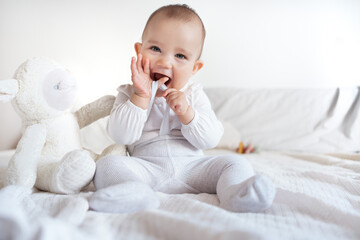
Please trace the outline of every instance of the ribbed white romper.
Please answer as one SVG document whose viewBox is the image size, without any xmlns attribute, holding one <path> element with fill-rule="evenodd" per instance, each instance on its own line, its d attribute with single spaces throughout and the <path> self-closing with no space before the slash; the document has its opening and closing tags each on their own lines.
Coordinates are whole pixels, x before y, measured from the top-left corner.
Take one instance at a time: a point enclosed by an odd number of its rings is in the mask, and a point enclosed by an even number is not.
<svg viewBox="0 0 360 240">
<path fill-rule="evenodd" d="M 274 196 L 274 189 L 267 178 L 254 174 L 254 170 L 247 160 L 239 155 L 204 156 L 202 149 L 216 147 L 223 133 L 223 127 L 213 111 L 209 100 L 199 84 L 190 81 L 181 91 L 185 92 L 188 102 L 195 111 L 195 117 L 189 124 L 185 125 L 180 122 L 163 97 L 155 98 L 158 83 L 154 81 L 152 98 L 148 110 L 144 110 L 136 106 L 129 100 L 133 90 L 132 85 L 123 85 L 118 88 L 119 92 L 110 116 L 107 129 L 109 134 L 117 143 L 127 145 L 130 156 L 107 156 L 97 161 L 97 168 L 94 180 L 95 188 L 101 189 L 128 182 L 137 182 L 145 184 L 155 191 L 167 193 L 217 193 L 222 207 L 232 211 L 260 211 L 270 206 Z"/>
</svg>

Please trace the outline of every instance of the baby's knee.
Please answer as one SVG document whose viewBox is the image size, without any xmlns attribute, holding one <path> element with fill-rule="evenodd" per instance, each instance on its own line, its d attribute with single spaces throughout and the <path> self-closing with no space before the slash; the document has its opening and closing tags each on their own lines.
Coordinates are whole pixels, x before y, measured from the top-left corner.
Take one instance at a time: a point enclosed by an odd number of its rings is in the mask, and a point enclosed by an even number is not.
<svg viewBox="0 0 360 240">
<path fill-rule="evenodd" d="M 103 188 L 111 185 L 119 183 L 119 179 L 118 179 L 122 174 L 123 171 L 126 170 L 126 165 L 122 162 L 124 161 L 126 157 L 122 156 L 112 155 L 110 156 L 106 156 L 102 158 L 99 159 L 96 163 L 96 169 L 94 179 L 93 181 L 96 188 L 97 189 Z"/>
<path fill-rule="evenodd" d="M 109 155 L 104 157 L 103 157 L 96 161 L 96 168 L 99 169 L 104 169 L 111 168 L 115 166 L 120 164 L 120 166 L 125 159 L 129 157 L 118 155 Z"/>
<path fill-rule="evenodd" d="M 221 158 L 223 165 L 225 169 L 230 168 L 240 168 L 244 170 L 245 169 L 253 169 L 251 164 L 250 163 L 247 159 L 243 157 L 238 155 L 233 154 L 231 155 L 227 155 L 221 156 Z"/>
</svg>

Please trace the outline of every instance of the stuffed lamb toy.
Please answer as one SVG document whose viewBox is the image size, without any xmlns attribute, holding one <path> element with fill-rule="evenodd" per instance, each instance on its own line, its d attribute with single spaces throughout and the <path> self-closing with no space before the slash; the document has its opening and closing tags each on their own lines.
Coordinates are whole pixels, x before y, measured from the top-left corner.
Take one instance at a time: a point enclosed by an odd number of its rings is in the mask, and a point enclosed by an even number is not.
<svg viewBox="0 0 360 240">
<path fill-rule="evenodd" d="M 80 140 L 80 129 L 101 118 L 109 115 L 114 101 L 114 96 L 105 96 L 83 107 L 74 113 L 68 110 L 74 105 L 76 99 L 77 85 L 75 79 L 64 67 L 49 59 L 42 57 L 36 57 L 28 60 L 21 65 L 15 73 L 14 79 L 0 81 L 0 101 L 12 101 L 13 106 L 22 119 L 23 127 L 23 134 L 17 146 L 16 151 L 9 164 L 3 180 L 6 185 L 22 185 L 30 188 L 34 186 L 41 190 L 59 193 L 69 194 L 78 192 L 90 183 L 95 173 L 95 163 L 96 155 L 82 148 Z M 127 154 L 124 146 L 111 146 L 103 151 L 106 155 L 115 150 L 118 154 Z"/>
</svg>

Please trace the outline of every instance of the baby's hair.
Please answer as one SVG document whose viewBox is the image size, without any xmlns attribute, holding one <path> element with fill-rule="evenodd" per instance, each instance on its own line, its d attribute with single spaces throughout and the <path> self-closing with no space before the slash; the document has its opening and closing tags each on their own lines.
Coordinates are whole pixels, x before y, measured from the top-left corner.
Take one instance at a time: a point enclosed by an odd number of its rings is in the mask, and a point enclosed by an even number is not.
<svg viewBox="0 0 360 240">
<path fill-rule="evenodd" d="M 173 5 L 168 5 L 161 7 L 152 13 L 146 23 L 143 33 L 144 34 L 147 28 L 147 27 L 153 18 L 157 15 L 162 14 L 169 18 L 180 20 L 185 22 L 189 22 L 195 19 L 198 19 L 201 24 L 202 28 L 202 42 L 204 42 L 206 33 L 204 25 L 201 19 L 194 9 L 185 4 L 175 4 Z M 202 51 L 202 47 L 201 46 L 200 56 Z"/>
</svg>

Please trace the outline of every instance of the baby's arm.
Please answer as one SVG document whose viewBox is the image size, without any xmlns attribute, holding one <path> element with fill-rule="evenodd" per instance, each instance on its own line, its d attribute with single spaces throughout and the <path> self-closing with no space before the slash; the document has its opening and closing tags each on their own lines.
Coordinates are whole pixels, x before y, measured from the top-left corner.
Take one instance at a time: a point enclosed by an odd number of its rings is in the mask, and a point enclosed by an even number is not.
<svg viewBox="0 0 360 240">
<path fill-rule="evenodd" d="M 132 85 L 121 85 L 118 90 L 119 92 L 116 98 L 113 108 L 111 112 L 108 120 L 107 131 L 109 135 L 116 143 L 121 144 L 128 145 L 133 143 L 140 138 L 147 118 L 147 111 L 135 105 L 130 101 L 130 97 L 133 93 Z"/>
<path fill-rule="evenodd" d="M 119 89 L 119 93 L 116 99 L 108 121 L 107 130 L 112 139 L 119 144 L 129 145 L 140 139 L 147 117 L 147 109 L 151 100 L 152 84 L 152 80 L 150 77 L 150 64 L 149 60 L 143 61 L 142 55 L 140 53 L 137 59 L 133 56 L 131 63 L 132 81 L 134 85 L 121 86 Z M 164 77 L 159 80 L 159 84 L 162 84 L 169 79 Z"/>
<path fill-rule="evenodd" d="M 223 127 L 221 123 L 217 118 L 214 112 L 211 107 L 210 101 L 202 89 L 198 89 L 195 93 L 191 93 L 197 95 L 192 98 L 196 98 L 192 104 L 192 108 L 194 109 L 194 117 L 189 124 L 183 124 L 181 130 L 181 131 L 184 136 L 191 144 L 200 149 L 207 149 L 215 147 L 219 142 L 223 133 Z"/>
</svg>

